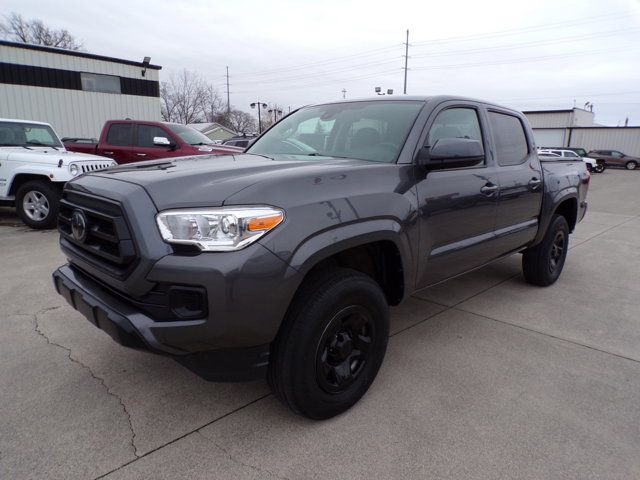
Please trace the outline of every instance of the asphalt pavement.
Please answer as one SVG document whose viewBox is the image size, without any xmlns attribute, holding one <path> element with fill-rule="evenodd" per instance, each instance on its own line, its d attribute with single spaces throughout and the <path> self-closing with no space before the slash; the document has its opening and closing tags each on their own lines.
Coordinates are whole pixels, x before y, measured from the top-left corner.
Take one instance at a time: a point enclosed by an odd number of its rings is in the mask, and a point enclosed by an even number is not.
<svg viewBox="0 0 640 480">
<path fill-rule="evenodd" d="M 610 170 L 592 177 L 587 217 L 571 238 L 571 249 L 561 279 L 548 289 L 525 284 L 520 273 L 520 255 L 420 292 L 392 311 L 391 337 L 387 356 L 376 381 L 363 399 L 347 413 L 322 423 L 295 416 L 277 402 L 264 382 L 226 384 L 205 382 L 169 359 L 125 349 L 89 323 L 53 291 L 50 273 L 64 262 L 54 231 L 34 231 L 22 226 L 11 209 L 0 208 L 0 478 L 5 479 L 272 479 L 596 479 L 640 479 L 640 194 L 640 172 Z"/>
</svg>

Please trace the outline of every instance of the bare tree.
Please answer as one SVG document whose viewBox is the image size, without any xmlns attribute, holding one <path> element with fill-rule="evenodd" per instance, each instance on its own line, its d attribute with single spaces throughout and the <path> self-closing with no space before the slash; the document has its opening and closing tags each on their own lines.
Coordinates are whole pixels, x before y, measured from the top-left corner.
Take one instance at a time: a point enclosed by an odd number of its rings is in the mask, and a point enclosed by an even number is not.
<svg viewBox="0 0 640 480">
<path fill-rule="evenodd" d="M 176 122 L 185 124 L 202 122 L 206 119 L 208 110 L 213 103 L 211 96 L 212 92 L 216 92 L 207 83 L 199 73 L 185 69 L 178 74 L 172 74 L 167 82 L 163 82 L 161 86 L 161 111 L 163 119 L 166 121 Z"/>
<path fill-rule="evenodd" d="M 240 134 L 246 134 L 255 132 L 257 129 L 257 122 L 253 116 L 246 112 L 236 109 L 232 109 L 229 113 L 225 111 L 218 116 L 215 121 L 228 128 Z"/>
<path fill-rule="evenodd" d="M 54 47 L 71 50 L 82 50 L 84 45 L 79 41 L 65 29 L 55 29 L 48 26 L 38 19 L 26 20 L 19 14 L 14 12 L 7 16 L 4 21 L 0 22 L 0 37 L 7 40 L 31 44 L 41 45 Z"/>
<path fill-rule="evenodd" d="M 204 114 L 206 122 L 216 122 L 219 117 L 224 113 L 226 113 L 226 108 L 223 108 L 222 100 L 217 90 L 212 85 L 208 85 L 207 95 L 204 107 Z"/>
</svg>

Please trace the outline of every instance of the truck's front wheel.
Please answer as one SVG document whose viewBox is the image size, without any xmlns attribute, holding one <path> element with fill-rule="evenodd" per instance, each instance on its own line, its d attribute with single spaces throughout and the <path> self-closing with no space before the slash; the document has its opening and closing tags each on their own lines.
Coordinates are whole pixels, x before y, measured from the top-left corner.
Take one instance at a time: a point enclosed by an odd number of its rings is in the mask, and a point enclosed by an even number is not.
<svg viewBox="0 0 640 480">
<path fill-rule="evenodd" d="M 45 181 L 35 180 L 31 180 L 20 186 L 17 191 L 15 203 L 17 212 L 23 222 L 30 227 L 36 229 L 45 229 L 54 228 L 57 223 L 57 217 L 59 208 L 60 190 L 50 183 Z"/>
<path fill-rule="evenodd" d="M 544 286 L 548 286 L 554 283 L 559 277 L 561 273 L 565 262 L 568 249 L 569 233 L 569 226 L 564 216 L 558 215 L 554 215 L 548 228 L 544 238 L 539 244 L 532 248 L 525 250 L 522 259 L 523 274 L 527 282 L 535 285 Z"/>
<path fill-rule="evenodd" d="M 333 268 L 314 274 L 304 282 L 290 307 L 282 328 L 272 346 L 268 378 L 271 387 L 277 397 L 287 406 L 296 412 L 312 419 L 324 419 L 332 417 L 350 408 L 364 395 L 376 376 L 385 355 L 389 330 L 388 307 L 385 296 L 378 284 L 368 276 L 352 270 L 337 268 Z"/>
</svg>

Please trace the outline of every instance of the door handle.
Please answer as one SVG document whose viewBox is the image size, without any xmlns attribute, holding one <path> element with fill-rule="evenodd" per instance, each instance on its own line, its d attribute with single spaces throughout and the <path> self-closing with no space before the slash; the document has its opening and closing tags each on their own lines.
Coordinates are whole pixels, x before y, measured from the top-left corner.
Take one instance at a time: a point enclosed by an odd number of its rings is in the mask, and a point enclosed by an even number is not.
<svg viewBox="0 0 640 480">
<path fill-rule="evenodd" d="M 136 156 L 143 157 L 148 155 L 144 153 L 136 153 Z"/>
<path fill-rule="evenodd" d="M 108 155 L 112 155 L 115 153 L 112 151 L 103 151 L 103 153 Z"/>
<path fill-rule="evenodd" d="M 487 183 L 487 184 L 480 188 L 481 193 L 487 196 L 492 196 L 499 190 L 499 186 L 491 183 Z"/>
<path fill-rule="evenodd" d="M 536 177 L 533 177 L 528 183 L 529 186 L 534 190 L 535 190 L 541 185 L 542 181 L 542 180 Z"/>
</svg>

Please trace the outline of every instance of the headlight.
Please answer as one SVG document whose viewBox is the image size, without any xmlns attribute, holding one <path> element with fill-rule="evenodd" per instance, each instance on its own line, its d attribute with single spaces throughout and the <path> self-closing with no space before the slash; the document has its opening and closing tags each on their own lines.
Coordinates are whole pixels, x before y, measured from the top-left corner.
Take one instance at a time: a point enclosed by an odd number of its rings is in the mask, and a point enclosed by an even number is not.
<svg viewBox="0 0 640 480">
<path fill-rule="evenodd" d="M 78 175 L 79 171 L 78 165 L 73 163 L 69 165 L 69 171 L 72 176 L 74 176 Z"/>
<path fill-rule="evenodd" d="M 180 210 L 170 210 L 159 213 L 155 218 L 162 237 L 167 243 L 178 244 L 195 245 L 202 251 L 230 251 L 239 250 L 254 242 L 281 223 L 284 219 L 284 211 L 273 207 L 263 206 L 249 206 L 245 207 L 225 207 L 206 209 Z"/>
</svg>

